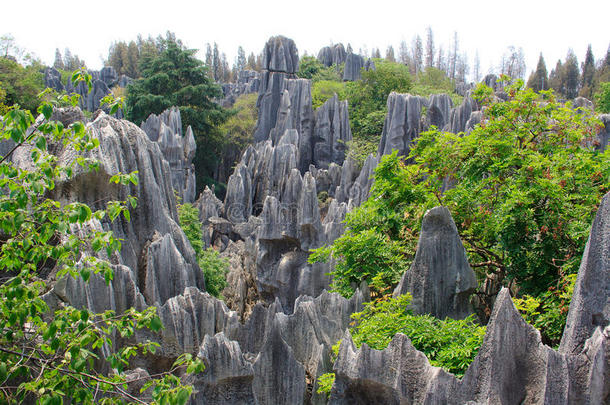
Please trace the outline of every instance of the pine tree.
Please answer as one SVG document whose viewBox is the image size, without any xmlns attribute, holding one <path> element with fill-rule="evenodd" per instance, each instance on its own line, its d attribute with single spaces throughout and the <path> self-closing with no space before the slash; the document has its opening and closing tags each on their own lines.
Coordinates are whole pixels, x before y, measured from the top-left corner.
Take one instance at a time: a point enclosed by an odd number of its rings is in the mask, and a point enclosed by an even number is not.
<svg viewBox="0 0 610 405">
<path fill-rule="evenodd" d="M 477 50 L 475 54 L 473 70 L 473 79 L 475 83 L 479 82 L 481 78 L 480 65 L 480 60 L 478 50 Z"/>
<path fill-rule="evenodd" d="M 245 52 L 242 46 L 239 46 L 238 48 L 236 61 L 235 64 L 234 74 L 236 74 L 245 69 L 247 64 Z"/>
<path fill-rule="evenodd" d="M 553 89 L 557 94 L 564 95 L 565 90 L 563 86 L 564 86 L 564 78 L 563 80 L 564 72 L 564 67 L 561 61 L 562 60 L 558 60 L 555 68 L 551 70 L 551 72 L 549 75 L 549 88 Z"/>
<path fill-rule="evenodd" d="M 412 52 L 413 54 L 413 61 L 412 74 L 416 74 L 422 71 L 423 63 L 423 47 L 421 38 L 418 34 L 413 40 Z"/>
<path fill-rule="evenodd" d="M 205 65 L 206 65 L 208 69 L 208 73 L 213 79 L 213 66 L 212 49 L 210 44 L 206 42 L 206 46 Z"/>
<path fill-rule="evenodd" d="M 589 43 L 587 50 L 584 63 L 582 67 L 581 86 L 581 90 L 580 95 L 585 96 L 583 97 L 591 98 L 594 85 L 595 71 L 596 73 L 594 59 L 591 47 Z"/>
<path fill-rule="evenodd" d="M 435 51 L 433 33 L 431 28 L 432 27 L 428 26 L 426 31 L 427 33 L 426 45 L 425 64 L 426 67 L 433 67 L 433 66 Z"/>
<path fill-rule="evenodd" d="M 65 69 L 65 66 L 62 57 L 61 53 L 58 48 L 56 48 L 55 57 L 55 58 L 53 66 L 56 69 L 61 69 L 61 70 Z"/>
<path fill-rule="evenodd" d="M 393 47 L 390 45 L 387 49 L 385 59 L 388 61 L 392 62 L 396 62 L 396 60 Z"/>
<path fill-rule="evenodd" d="M 132 78 L 136 78 L 139 77 L 138 67 L 139 57 L 140 59 L 138 48 L 135 42 L 131 41 L 127 47 L 126 52 L 125 59 L 124 74 Z"/>
<path fill-rule="evenodd" d="M 222 79 L 222 67 L 219 50 L 218 51 L 218 46 L 216 42 L 214 42 L 212 54 L 212 67 L 211 65 L 214 80 L 219 83 Z"/>
<path fill-rule="evenodd" d="M 128 85 L 127 114 L 130 121 L 139 124 L 152 113 L 158 114 L 172 106 L 179 106 L 184 131 L 189 124 L 194 132 L 197 144 L 195 159 L 198 192 L 209 183 L 221 152 L 224 140 L 217 127 L 227 119 L 227 111 L 212 100 L 222 97 L 222 89 L 207 75 L 207 67 L 195 57 L 196 50 L 186 49 L 176 41 L 165 40 L 164 49 L 154 58 L 143 60 L 140 66 L 141 78 Z"/>
<path fill-rule="evenodd" d="M 409 59 L 410 59 L 408 47 L 405 41 L 403 40 L 402 40 L 399 45 L 399 49 L 398 54 L 399 62 L 406 65 L 409 65 Z"/>
<path fill-rule="evenodd" d="M 247 58 L 246 67 L 250 70 L 256 70 L 256 55 L 255 57 L 254 53 L 250 53 Z"/>
<path fill-rule="evenodd" d="M 529 80 L 528 78 L 527 86 L 538 92 L 542 90 L 549 90 L 549 80 L 547 76 L 547 71 L 544 59 L 542 53 L 540 53 L 539 59 L 536 70 L 531 74 Z"/>
<path fill-rule="evenodd" d="M 564 85 L 564 94 L 567 99 L 572 99 L 577 97 L 580 83 L 579 76 L 580 76 L 579 71 L 578 62 L 573 50 L 569 49 L 566 59 L 564 69 L 564 75 L 563 79 Z"/>
</svg>

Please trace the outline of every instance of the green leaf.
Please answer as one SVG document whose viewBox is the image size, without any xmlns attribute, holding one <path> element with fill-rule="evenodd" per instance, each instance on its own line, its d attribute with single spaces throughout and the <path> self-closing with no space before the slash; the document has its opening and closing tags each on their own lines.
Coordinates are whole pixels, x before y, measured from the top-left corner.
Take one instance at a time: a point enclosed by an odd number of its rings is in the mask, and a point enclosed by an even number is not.
<svg viewBox="0 0 610 405">
<path fill-rule="evenodd" d="M 41 136 L 38 137 L 35 144 L 38 149 L 45 151 L 47 150 L 47 142 L 45 137 L 41 135 Z"/>
<path fill-rule="evenodd" d="M 160 330 L 163 326 L 159 317 L 155 316 L 151 319 L 150 324 L 150 329 L 156 332 Z"/>
</svg>

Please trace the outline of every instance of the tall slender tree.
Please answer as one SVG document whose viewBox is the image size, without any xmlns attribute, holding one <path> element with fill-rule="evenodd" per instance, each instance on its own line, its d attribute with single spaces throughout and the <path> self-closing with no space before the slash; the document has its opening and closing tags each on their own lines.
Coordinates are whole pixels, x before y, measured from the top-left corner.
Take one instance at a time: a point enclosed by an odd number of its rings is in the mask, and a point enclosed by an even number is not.
<svg viewBox="0 0 610 405">
<path fill-rule="evenodd" d="M 538 61 L 536 70 L 531 74 L 529 80 L 528 78 L 527 86 L 533 89 L 534 91 L 539 92 L 542 90 L 549 90 L 549 83 L 545 61 L 541 52 Z"/>
<path fill-rule="evenodd" d="M 56 69 L 61 69 L 61 70 L 65 69 L 65 67 L 61 53 L 59 49 L 57 47 L 55 53 L 55 58 L 53 66 Z"/>
<path fill-rule="evenodd" d="M 396 62 L 396 60 L 394 50 L 392 46 L 391 45 L 387 48 L 385 58 L 388 61 L 392 62 Z"/>
<path fill-rule="evenodd" d="M 416 74 L 422 71 L 423 65 L 423 46 L 421 37 L 418 34 L 413 40 L 412 50 L 413 58 L 413 65 L 411 73 Z"/>
<path fill-rule="evenodd" d="M 579 68 L 577 58 L 573 50 L 569 48 L 566 58 L 564 69 L 564 96 L 569 99 L 577 97 L 579 89 L 580 79 Z"/>
<path fill-rule="evenodd" d="M 591 98 L 594 87 L 594 83 L 595 73 L 596 72 L 594 59 L 591 47 L 589 43 L 587 50 L 584 63 L 582 67 L 581 84 L 581 90 L 580 94 L 585 97 Z"/>
<path fill-rule="evenodd" d="M 425 63 L 425 67 L 433 67 L 435 51 L 434 38 L 432 29 L 429 25 L 426 30 L 426 42 Z"/>
</svg>

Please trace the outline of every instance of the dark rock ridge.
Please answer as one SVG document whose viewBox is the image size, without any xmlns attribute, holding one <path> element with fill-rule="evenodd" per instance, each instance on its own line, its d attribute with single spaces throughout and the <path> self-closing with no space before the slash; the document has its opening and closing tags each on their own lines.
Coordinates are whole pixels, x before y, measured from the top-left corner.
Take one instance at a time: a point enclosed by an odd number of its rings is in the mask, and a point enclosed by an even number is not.
<svg viewBox="0 0 610 405">
<path fill-rule="evenodd" d="M 446 207 L 436 207 L 426 212 L 423 219 L 416 255 L 410 268 L 402 277 L 400 282 L 394 291 L 394 296 L 410 293 L 413 297 L 411 305 L 413 312 L 417 314 L 430 314 L 440 319 L 448 317 L 456 319 L 463 319 L 472 314 L 469 298 L 477 286 L 475 274 L 468 263 L 465 250 L 460 239 L 457 229 L 449 211 Z"/>
<path fill-rule="evenodd" d="M 345 62 L 347 54 L 342 43 L 332 45 L 323 47 L 319 52 L 317 58 L 321 63 L 327 67 L 334 65 L 339 66 Z"/>
<path fill-rule="evenodd" d="M 196 149 L 195 140 L 192 129 L 189 125 L 183 137 L 180 111 L 177 107 L 173 107 L 158 115 L 152 113 L 141 125 L 142 130 L 147 134 L 150 139 L 158 144 L 165 159 L 170 164 L 171 178 L 172 184 L 182 202 L 187 203 L 192 203 L 195 199 L 195 169 L 192 161 L 195 155 Z"/>
</svg>

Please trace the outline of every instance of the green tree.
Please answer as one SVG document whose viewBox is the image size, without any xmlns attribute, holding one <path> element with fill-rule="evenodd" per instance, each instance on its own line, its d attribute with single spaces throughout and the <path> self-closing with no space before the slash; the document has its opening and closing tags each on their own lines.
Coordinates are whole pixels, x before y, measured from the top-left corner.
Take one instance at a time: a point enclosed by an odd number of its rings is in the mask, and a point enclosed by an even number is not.
<svg viewBox="0 0 610 405">
<path fill-rule="evenodd" d="M 532 74 L 528 80 L 527 86 L 538 92 L 542 90 L 548 90 L 549 86 L 546 67 L 544 59 L 541 52 L 539 59 L 536 70 Z"/>
<path fill-rule="evenodd" d="M 186 49 L 176 41 L 166 39 L 163 45 L 163 50 L 157 55 L 143 57 L 139 68 L 142 77 L 128 85 L 127 115 L 130 120 L 138 124 L 144 120 L 152 113 L 158 114 L 172 106 L 179 107 L 184 127 L 191 126 L 195 135 L 197 146 L 195 161 L 198 191 L 202 190 L 206 184 L 213 184 L 212 175 L 222 150 L 223 140 L 218 128 L 227 118 L 228 112 L 213 101 L 223 95 L 220 87 L 211 81 L 207 74 L 207 70 L 201 61 L 195 58 L 196 50 Z"/>
<path fill-rule="evenodd" d="M 595 64 L 591 46 L 589 43 L 587 50 L 584 63 L 582 67 L 581 84 L 581 88 L 580 95 L 584 97 L 591 98 L 594 87 L 595 70 Z"/>
<path fill-rule="evenodd" d="M 299 66 L 299 70 L 297 73 L 297 77 L 311 79 L 322 70 L 324 69 L 324 65 L 314 56 L 304 56 L 300 59 Z"/>
<path fill-rule="evenodd" d="M 393 91 L 406 93 L 412 88 L 412 79 L 407 66 L 398 63 L 376 60 L 376 70 L 362 71 L 362 80 L 346 83 L 345 96 L 349 103 L 350 124 L 354 138 L 362 138 L 380 135 L 386 110 L 387 97 Z"/>
<path fill-rule="evenodd" d="M 135 42 L 131 41 L 127 47 L 126 51 L 124 69 L 122 73 L 132 78 L 136 78 L 139 77 L 138 66 L 140 56 L 138 48 Z"/>
<path fill-rule="evenodd" d="M 578 62 L 575 54 L 571 48 L 567 55 L 564 67 L 564 74 L 563 79 L 564 87 L 563 85 L 564 91 L 563 95 L 568 99 L 572 99 L 578 96 L 578 92 L 580 83 L 580 78 Z"/>
<path fill-rule="evenodd" d="M 365 278 L 380 292 L 385 286 L 371 283 L 379 273 L 388 280 L 409 266 L 415 251 L 421 220 L 426 210 L 441 203 L 450 209 L 468 253 L 470 262 L 481 277 L 492 276 L 506 284 L 510 281 L 517 282 L 522 292 L 537 296 L 558 283 L 561 275 L 576 273 L 588 235 L 591 222 L 601 198 L 610 188 L 610 152 L 601 153 L 589 147 L 596 133 L 597 121 L 586 111 L 577 112 L 558 103 L 551 92 L 543 91 L 538 95 L 530 89 L 521 90 L 522 81 L 507 87 L 508 101 L 494 101 L 492 90 L 482 85 L 476 91 L 477 98 L 483 105 L 484 120 L 469 135 L 445 133 L 434 130 L 423 133 L 412 148 L 409 159 L 413 164 L 407 165 L 394 154 L 383 158 L 375 173 L 375 182 L 369 199 L 346 216 L 347 231 L 328 248 L 318 251 L 311 260 L 323 259 L 330 254 L 338 260 L 332 279 L 342 293 Z M 377 249 L 375 240 L 385 240 L 386 250 Z M 447 180 L 454 186 L 445 191 Z M 368 254 L 365 265 L 361 264 L 361 258 Z"/>
<path fill-rule="evenodd" d="M 199 212 L 197 208 L 191 204 L 186 203 L 178 206 L 178 211 L 180 224 L 185 234 L 189 240 L 196 254 L 199 266 L 202 269 L 206 283 L 206 291 L 214 296 L 219 297 L 223 289 L 228 285 L 225 277 L 228 270 L 228 260 L 220 257 L 218 252 L 212 248 L 204 249 L 202 238 L 202 225 L 199 219 Z"/>
<path fill-rule="evenodd" d="M 93 211 L 85 204 L 78 202 L 61 203 L 47 198 L 57 182 L 68 181 L 78 171 L 86 173 L 97 168 L 100 163 L 82 156 L 99 145 L 99 140 L 90 134 L 82 122 L 76 122 L 65 128 L 60 122 L 50 121 L 56 102 L 42 102 L 38 110 L 41 116 L 37 121 L 29 111 L 13 108 L 4 115 L 0 129 L 0 139 L 13 142 L 15 146 L 0 161 L 0 241 L 0 268 L 3 274 L 0 292 L 0 403 L 24 403 L 59 404 L 68 402 L 84 404 L 142 402 L 127 391 L 125 369 L 133 355 L 152 353 L 158 345 L 149 341 L 136 343 L 134 336 L 135 331 L 146 328 L 156 331 L 162 326 L 153 306 L 140 313 L 132 308 L 121 314 L 109 311 L 96 315 L 84 308 L 74 308 L 65 303 L 53 311 L 42 297 L 49 290 L 43 278 L 51 271 L 55 272 L 55 279 L 66 277 L 82 278 L 86 283 L 94 273 L 103 276 L 107 284 L 114 276 L 109 262 L 96 256 L 103 251 L 109 257 L 120 248 L 120 241 L 109 231 L 87 231 L 86 221 L 107 217 L 112 221 L 121 215 L 129 220 L 129 209 L 136 206 L 137 200 L 129 196 L 129 202 L 110 201 L 104 210 Z M 151 399 L 158 403 L 186 403 L 193 388 L 184 386 L 176 375 L 184 365 L 188 372 L 200 371 L 204 368 L 200 361 L 193 361 L 189 354 L 179 358 L 171 371 L 161 374 L 148 384 L 153 387 Z M 50 143 L 75 151 L 72 163 L 64 166 L 47 150 Z M 11 156 L 18 148 L 30 149 L 31 167 L 26 168 L 12 164 Z M 137 174 L 117 174 L 109 179 L 116 184 L 137 183 Z M 81 73 L 73 74 L 73 82 L 84 80 L 90 87 L 92 78 Z M 78 99 L 62 96 L 61 102 L 76 104 Z M 111 374 L 100 372 L 100 369 L 114 370 Z M 115 348 L 114 343 L 121 341 L 123 346 Z"/>
<path fill-rule="evenodd" d="M 61 53 L 57 47 L 55 53 L 55 58 L 53 66 L 56 69 L 60 70 L 64 70 L 65 68 L 63 61 L 63 59 Z"/>
<path fill-rule="evenodd" d="M 564 93 L 564 85 L 565 87 L 564 78 L 564 72 L 565 70 L 561 60 L 558 60 L 556 65 L 554 69 L 552 69 L 549 75 L 549 88 L 554 90 L 556 94 L 563 95 Z"/>
<path fill-rule="evenodd" d="M 37 95 L 44 89 L 43 75 L 40 71 L 44 68 L 37 62 L 26 67 L 8 58 L 0 58 L 0 86 L 5 94 L 5 104 L 9 106 L 15 104 L 17 104 L 23 108 L 35 112 L 41 102 Z"/>
<path fill-rule="evenodd" d="M 599 90 L 595 95 L 596 110 L 602 113 L 610 113 L 610 82 L 604 82 L 600 83 Z"/>
</svg>

